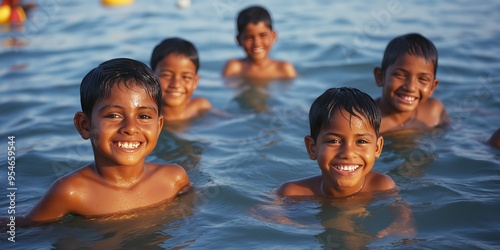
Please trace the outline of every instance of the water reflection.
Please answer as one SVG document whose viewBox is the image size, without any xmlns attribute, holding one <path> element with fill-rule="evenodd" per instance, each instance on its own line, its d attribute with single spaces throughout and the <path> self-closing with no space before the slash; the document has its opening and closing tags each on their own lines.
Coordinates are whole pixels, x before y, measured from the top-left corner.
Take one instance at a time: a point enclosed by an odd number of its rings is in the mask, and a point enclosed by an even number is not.
<svg viewBox="0 0 500 250">
<path fill-rule="evenodd" d="M 391 173 L 405 177 L 420 177 L 424 175 L 426 167 L 437 159 L 437 143 L 443 138 L 445 130 L 441 129 L 436 129 L 431 132 L 427 133 L 414 130 L 402 130 L 384 134 L 384 145 L 382 161 L 391 164 L 397 163 L 397 166 L 390 171 Z"/>
<path fill-rule="evenodd" d="M 175 133 L 170 131 L 164 130 L 160 135 L 158 142 L 155 149 L 152 154 L 159 158 L 164 160 L 169 163 L 177 164 L 183 167 L 187 170 L 195 169 L 199 162 L 201 161 L 203 149 L 203 144 L 198 141 L 194 141 L 182 138 Z"/>
<path fill-rule="evenodd" d="M 73 249 L 76 245 L 78 249 L 86 248 L 95 249 L 138 249 L 142 248 L 153 249 L 164 249 L 164 244 L 171 246 L 184 247 L 195 241 L 195 239 L 188 240 L 188 242 L 183 242 L 175 238 L 175 231 L 180 228 L 188 226 L 186 219 L 194 214 L 193 204 L 196 196 L 195 192 L 191 191 L 177 199 L 172 203 L 165 204 L 122 215 L 115 215 L 108 217 L 94 219 L 74 218 L 67 218 L 59 223 L 48 226 L 48 231 L 54 231 L 48 235 L 57 238 L 52 241 L 52 248 L 59 249 Z"/>
<path fill-rule="evenodd" d="M 286 89 L 291 83 L 287 81 L 281 81 L 259 80 L 243 78 L 232 78 L 226 81 L 226 86 L 230 87 L 236 92 L 236 96 L 231 100 L 237 103 L 240 109 L 244 111 L 249 111 L 257 113 L 263 113 L 269 111 L 270 102 L 273 100 L 271 91 L 271 87 L 277 86 L 280 88 L 278 92 L 286 91 Z"/>
</svg>

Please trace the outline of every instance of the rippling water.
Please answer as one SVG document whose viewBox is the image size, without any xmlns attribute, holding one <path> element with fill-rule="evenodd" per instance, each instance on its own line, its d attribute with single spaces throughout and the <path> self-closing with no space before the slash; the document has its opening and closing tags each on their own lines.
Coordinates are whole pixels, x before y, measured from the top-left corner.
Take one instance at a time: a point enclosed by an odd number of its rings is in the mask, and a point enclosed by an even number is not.
<svg viewBox="0 0 500 250">
<path fill-rule="evenodd" d="M 227 86 L 219 75 L 226 60 L 244 55 L 234 42 L 235 30 L 234 18 L 238 11 L 255 2 L 239 0 L 194 1 L 189 9 L 177 9 L 174 1 L 138 0 L 131 7 L 105 8 L 98 1 L 38 0 L 39 6 L 22 32 L 4 30 L 0 37 L 3 42 L 14 34 L 27 43 L 21 47 L 0 46 L 0 136 L 3 146 L 0 162 L 0 215 L 7 215 L 7 136 L 16 135 L 17 168 L 16 214 L 24 214 L 35 204 L 55 179 L 93 160 L 89 143 L 80 139 L 71 120 L 79 109 L 79 83 L 86 73 L 102 61 L 116 57 L 131 57 L 147 63 L 153 47 L 166 36 L 179 36 L 195 42 L 201 56 L 200 83 L 196 95 L 207 97 L 224 116 L 210 114 L 188 125 L 162 134 L 156 149 L 148 159 L 155 162 L 179 164 L 187 170 L 195 190 L 172 204 L 144 211 L 131 217 L 92 221 L 71 217 L 47 226 L 16 229 L 16 243 L 7 243 L 7 234 L 1 233 L 1 249 L 60 249 L 85 248 L 108 249 L 166 248 L 317 249 L 395 248 L 408 249 L 495 249 L 500 243 L 500 150 L 489 147 L 484 141 L 500 126 L 499 110 L 500 34 L 500 3 L 496 1 L 376 1 L 372 2 L 290 1 L 257 2 L 270 9 L 279 38 L 272 52 L 273 57 L 292 61 L 300 76 L 291 83 L 276 82 L 265 86 L 243 88 Z M 417 233 L 412 241 L 397 236 L 378 239 L 373 237 L 392 220 L 389 209 L 393 199 L 381 197 L 368 204 L 346 204 L 342 207 L 323 201 L 292 202 L 281 206 L 288 218 L 301 224 L 297 226 L 260 220 L 253 212 L 257 207 L 275 203 L 272 190 L 285 181 L 320 173 L 314 161 L 309 161 L 303 145 L 303 136 L 309 133 L 307 115 L 310 103 L 328 87 L 352 86 L 363 90 L 376 98 L 381 92 L 374 83 L 372 69 L 380 64 L 384 48 L 393 37 L 410 32 L 419 32 L 431 39 L 439 50 L 438 86 L 434 95 L 444 103 L 453 120 L 452 128 L 427 134 L 394 134 L 387 136 L 383 154 L 374 168 L 393 177 L 401 190 L 398 196 L 409 204 L 414 214 Z M 352 224 L 353 230 L 342 230 L 346 222 Z"/>
</svg>

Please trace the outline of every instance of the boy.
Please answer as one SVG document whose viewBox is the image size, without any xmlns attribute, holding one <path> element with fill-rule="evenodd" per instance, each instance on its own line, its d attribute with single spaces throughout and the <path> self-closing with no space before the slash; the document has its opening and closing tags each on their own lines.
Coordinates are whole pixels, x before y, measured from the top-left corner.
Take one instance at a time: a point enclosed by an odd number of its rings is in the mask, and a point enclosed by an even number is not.
<svg viewBox="0 0 500 250">
<path fill-rule="evenodd" d="M 304 138 L 306 149 L 311 160 L 316 160 L 321 171 L 320 175 L 284 183 L 277 189 L 277 194 L 282 197 L 297 197 L 301 196 L 339 198 L 351 196 L 360 193 L 367 193 L 394 190 L 396 186 L 392 178 L 384 174 L 378 173 L 372 170 L 375 159 L 379 157 L 382 151 L 383 139 L 379 134 L 380 120 L 381 122 L 380 112 L 372 98 L 368 95 L 356 89 L 344 87 L 342 88 L 331 88 L 326 91 L 313 102 L 309 112 L 310 134 Z"/>
<path fill-rule="evenodd" d="M 159 78 L 163 95 L 161 112 L 165 121 L 174 121 L 187 120 L 199 116 L 212 107 L 209 101 L 204 98 L 190 98 L 198 86 L 199 76 L 197 73 L 199 66 L 199 60 L 197 50 L 191 42 L 178 38 L 170 38 L 164 40 L 155 47 L 151 55 L 150 64 L 155 75 Z"/>
<path fill-rule="evenodd" d="M 227 62 L 223 71 L 223 77 L 243 77 L 257 79 L 290 79 L 295 78 L 297 74 L 293 65 L 290 62 L 273 60 L 267 56 L 270 51 L 277 38 L 277 33 L 272 28 L 272 21 L 269 12 L 261 6 L 252 6 L 241 11 L 238 16 L 237 21 L 237 27 L 238 33 L 236 37 L 238 45 L 242 47 L 246 54 L 246 58 L 242 59 L 232 59 Z"/>
<path fill-rule="evenodd" d="M 438 53 L 433 43 L 421 35 L 413 33 L 394 38 L 386 47 L 381 67 L 374 68 L 373 72 L 377 86 L 382 87 L 382 96 L 375 100 L 381 111 L 382 117 L 382 121 L 380 129 L 381 133 L 404 128 L 411 129 L 424 130 L 442 125 L 448 124 L 449 119 L 443 104 L 438 100 L 431 97 L 438 83 L 436 76 L 438 64 Z"/>
<path fill-rule="evenodd" d="M 376 158 L 380 156 L 384 142 L 379 130 L 381 119 L 380 112 L 374 101 L 369 95 L 353 88 L 342 87 L 328 89 L 313 102 L 309 112 L 310 134 L 304 138 L 306 148 L 311 160 L 316 160 L 321 171 L 321 175 L 284 183 L 277 189 L 277 195 L 281 197 L 301 198 L 299 197 L 337 199 L 343 202 L 332 202 L 334 206 L 342 209 L 338 219 L 322 222 L 323 226 L 335 228 L 343 231 L 354 232 L 354 218 L 365 212 L 368 198 L 372 198 L 373 193 L 397 191 L 397 187 L 391 177 L 372 170 Z M 398 201 L 391 208 L 396 214 L 395 220 L 384 229 L 378 232 L 377 237 L 383 237 L 389 234 L 412 236 L 415 232 L 411 210 L 405 204 Z M 275 215 L 279 221 L 292 224 L 297 224 L 281 216 L 278 211 Z M 358 194 L 359 199 L 347 200 Z"/>
<path fill-rule="evenodd" d="M 56 180 L 45 195 L 25 217 L 32 222 L 48 222 L 57 220 L 69 214 L 90 217 L 96 217 L 126 212 L 155 205 L 173 200 L 190 186 L 190 181 L 184 169 L 177 165 L 165 165 L 145 163 L 146 156 L 155 148 L 163 123 L 163 118 L 160 113 L 161 101 L 160 83 L 151 70 L 143 63 L 129 59 L 120 58 L 110 60 L 102 63 L 87 74 L 81 82 L 80 93 L 82 112 L 77 112 L 74 118 L 75 127 L 83 139 L 90 140 L 94 154 L 94 162 Z"/>
</svg>

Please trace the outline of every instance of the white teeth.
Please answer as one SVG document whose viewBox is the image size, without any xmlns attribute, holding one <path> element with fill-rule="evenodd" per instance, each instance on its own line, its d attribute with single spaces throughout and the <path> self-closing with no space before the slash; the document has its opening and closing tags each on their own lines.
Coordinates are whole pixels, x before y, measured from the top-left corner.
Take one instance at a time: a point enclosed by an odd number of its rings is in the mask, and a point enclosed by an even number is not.
<svg viewBox="0 0 500 250">
<path fill-rule="evenodd" d="M 140 142 L 117 142 L 116 145 L 121 148 L 132 149 L 138 148 L 140 146 Z"/>
<path fill-rule="evenodd" d="M 260 48 L 254 48 L 253 51 L 254 53 L 258 53 L 263 51 L 263 48 L 259 47 Z"/>
<path fill-rule="evenodd" d="M 177 96 L 177 97 L 182 95 L 182 93 L 178 92 L 167 92 L 168 94 L 173 96 Z"/>
<path fill-rule="evenodd" d="M 339 170 L 341 171 L 345 171 L 350 172 L 357 170 L 360 166 L 358 165 L 335 165 L 334 167 Z"/>
<path fill-rule="evenodd" d="M 417 99 L 415 97 L 407 96 L 401 96 L 402 98 L 411 103 L 415 101 Z"/>
</svg>

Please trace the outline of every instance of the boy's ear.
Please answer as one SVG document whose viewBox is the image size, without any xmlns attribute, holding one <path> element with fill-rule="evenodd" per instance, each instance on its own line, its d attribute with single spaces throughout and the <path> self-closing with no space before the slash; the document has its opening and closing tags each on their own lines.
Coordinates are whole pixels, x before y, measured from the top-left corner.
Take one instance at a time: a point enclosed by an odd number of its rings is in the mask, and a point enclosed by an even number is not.
<svg viewBox="0 0 500 250">
<path fill-rule="evenodd" d="M 378 87 L 382 87 L 384 83 L 384 81 L 383 83 L 384 77 L 383 72 L 380 67 L 375 67 L 373 70 L 373 72 L 376 84 Z"/>
<path fill-rule="evenodd" d="M 197 89 L 198 84 L 199 80 L 199 76 L 197 73 L 194 77 L 193 82 L 193 90 Z"/>
<path fill-rule="evenodd" d="M 304 139 L 305 146 L 310 159 L 312 160 L 316 160 L 317 159 L 316 150 L 315 146 L 316 146 L 315 140 L 311 136 L 307 135 Z"/>
<path fill-rule="evenodd" d="M 277 38 L 277 32 L 273 30 L 271 34 L 273 39 L 273 43 L 276 42 Z"/>
<path fill-rule="evenodd" d="M 84 140 L 88 140 L 89 139 L 91 135 L 90 130 L 90 119 L 82 112 L 77 112 L 74 117 L 74 125 L 78 132 Z"/>
<path fill-rule="evenodd" d="M 378 158 L 379 158 L 382 152 L 383 147 L 384 143 L 384 140 L 382 136 L 379 136 L 378 140 L 377 138 L 376 146 L 375 157 Z"/>
<path fill-rule="evenodd" d="M 163 128 L 164 120 L 163 115 L 160 115 L 158 119 L 158 127 L 159 127 L 157 136 L 158 138 Z"/>
<path fill-rule="evenodd" d="M 430 92 L 429 97 L 432 96 L 432 95 L 436 88 L 439 82 L 440 81 L 436 78 L 433 79 L 435 80 L 433 80 Z"/>
<path fill-rule="evenodd" d="M 240 39 L 240 35 L 238 34 L 235 38 L 238 46 L 242 46 Z"/>
</svg>

